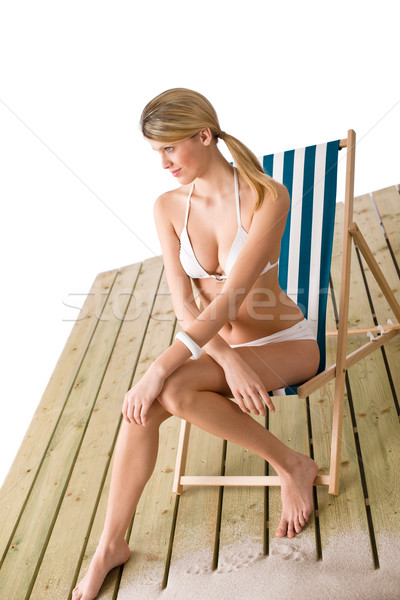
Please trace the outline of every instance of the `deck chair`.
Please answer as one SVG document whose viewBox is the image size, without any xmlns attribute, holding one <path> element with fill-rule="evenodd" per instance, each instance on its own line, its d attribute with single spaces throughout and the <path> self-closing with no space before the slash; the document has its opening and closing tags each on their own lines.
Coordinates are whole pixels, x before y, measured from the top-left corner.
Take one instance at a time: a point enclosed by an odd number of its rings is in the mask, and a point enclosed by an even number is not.
<svg viewBox="0 0 400 600">
<path fill-rule="evenodd" d="M 291 198 L 291 206 L 282 240 L 279 264 L 279 281 L 282 288 L 298 305 L 313 328 L 319 345 L 321 358 L 317 375 L 301 385 L 274 391 L 275 395 L 294 394 L 303 399 L 335 378 L 330 466 L 329 475 L 317 476 L 314 485 L 328 485 L 330 494 L 339 495 L 339 475 L 344 399 L 345 374 L 347 369 L 400 333 L 399 324 L 389 325 L 367 344 L 346 356 L 347 336 L 360 331 L 348 329 L 351 248 L 352 238 L 358 247 L 388 302 L 397 320 L 400 321 L 400 306 L 353 218 L 354 181 L 356 136 L 354 130 L 349 130 L 347 138 L 263 157 L 259 159 L 266 173 L 286 186 Z M 326 313 L 336 205 L 338 152 L 347 147 L 341 279 L 336 364 L 325 368 Z M 279 485 L 279 476 L 184 476 L 190 431 L 190 423 L 182 421 L 176 462 L 173 491 L 181 495 L 184 485 L 257 485 L 264 486 Z"/>
</svg>

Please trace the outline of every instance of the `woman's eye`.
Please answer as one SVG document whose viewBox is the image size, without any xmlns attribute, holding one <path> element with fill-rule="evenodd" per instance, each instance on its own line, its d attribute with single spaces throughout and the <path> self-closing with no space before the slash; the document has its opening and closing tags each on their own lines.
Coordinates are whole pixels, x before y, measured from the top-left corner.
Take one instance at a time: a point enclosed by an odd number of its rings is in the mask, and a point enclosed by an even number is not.
<svg viewBox="0 0 400 600">
<path fill-rule="evenodd" d="M 173 147 L 167 147 L 165 148 L 166 152 L 171 152 L 173 149 Z"/>
</svg>

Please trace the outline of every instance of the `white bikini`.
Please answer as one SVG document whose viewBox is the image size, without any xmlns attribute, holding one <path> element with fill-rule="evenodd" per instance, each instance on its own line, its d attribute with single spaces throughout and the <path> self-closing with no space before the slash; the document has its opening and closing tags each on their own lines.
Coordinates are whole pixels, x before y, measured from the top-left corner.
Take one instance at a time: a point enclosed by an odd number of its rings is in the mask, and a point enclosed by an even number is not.
<svg viewBox="0 0 400 600">
<path fill-rule="evenodd" d="M 236 168 L 234 171 L 235 192 L 238 229 L 226 260 L 225 269 L 226 276 L 218 273 L 210 274 L 205 271 L 198 261 L 194 253 L 187 231 L 187 224 L 191 198 L 194 187 L 194 182 L 188 197 L 184 227 L 181 233 L 180 240 L 180 261 L 185 272 L 191 277 L 195 279 L 214 278 L 220 281 L 225 280 L 229 274 L 247 238 L 247 233 L 241 223 L 238 184 Z M 268 263 L 261 273 L 261 275 L 278 265 L 279 260 L 272 264 Z"/>
<path fill-rule="evenodd" d="M 316 337 L 307 319 L 304 318 L 303 320 L 288 328 L 279 331 L 270 335 L 243 343 L 230 345 L 233 348 L 243 347 L 262 346 L 271 343 L 275 343 L 294 340 L 304 340 L 309 339 L 316 340 Z"/>
<path fill-rule="evenodd" d="M 191 188 L 188 198 L 184 226 L 180 238 L 180 248 L 179 257 L 183 268 L 187 275 L 194 279 L 214 278 L 219 281 L 225 280 L 229 274 L 247 238 L 247 233 L 241 223 L 238 183 L 236 169 L 234 169 L 235 194 L 238 228 L 236 235 L 226 259 L 225 270 L 226 276 L 218 273 L 210 274 L 205 271 L 198 261 L 193 250 L 187 231 L 187 224 L 190 206 L 190 202 L 194 187 L 194 182 Z M 303 320 L 290 327 L 277 332 L 271 335 L 244 343 L 231 345 L 232 348 L 248 346 L 261 346 L 270 343 L 275 343 L 283 341 L 303 339 L 316 339 L 315 335 L 306 319 Z M 268 262 L 260 275 L 262 275 L 278 265 L 279 260 L 272 264 Z"/>
</svg>

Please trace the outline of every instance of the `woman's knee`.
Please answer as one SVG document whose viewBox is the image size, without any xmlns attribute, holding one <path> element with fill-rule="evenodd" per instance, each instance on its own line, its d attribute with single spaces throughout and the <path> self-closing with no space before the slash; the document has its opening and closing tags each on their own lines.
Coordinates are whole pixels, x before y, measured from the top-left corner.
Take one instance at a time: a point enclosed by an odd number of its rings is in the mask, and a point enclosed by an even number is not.
<svg viewBox="0 0 400 600">
<path fill-rule="evenodd" d="M 167 418 L 171 417 L 171 413 L 164 408 L 159 402 L 157 398 L 156 398 L 150 408 L 147 419 L 146 426 L 152 425 L 155 427 L 159 427 Z"/>
<path fill-rule="evenodd" d="M 194 399 L 194 392 L 187 380 L 178 373 L 172 373 L 165 382 L 162 390 L 157 399 L 161 406 L 169 413 L 178 416 L 183 415 Z"/>
</svg>

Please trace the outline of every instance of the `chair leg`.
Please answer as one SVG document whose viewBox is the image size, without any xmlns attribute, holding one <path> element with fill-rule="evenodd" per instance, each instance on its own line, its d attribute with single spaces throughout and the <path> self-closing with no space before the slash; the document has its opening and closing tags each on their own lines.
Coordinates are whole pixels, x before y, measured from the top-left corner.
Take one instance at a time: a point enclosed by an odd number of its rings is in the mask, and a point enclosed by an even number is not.
<svg viewBox="0 0 400 600">
<path fill-rule="evenodd" d="M 339 493 L 339 481 L 343 424 L 344 402 L 345 372 L 344 370 L 336 375 L 332 423 L 331 457 L 330 462 L 329 494 L 337 496 Z"/>
<path fill-rule="evenodd" d="M 181 483 L 180 483 L 182 475 L 184 475 L 185 471 L 187 455 L 191 425 L 188 421 L 182 420 L 176 461 L 174 478 L 172 490 L 175 493 L 180 495 L 183 491 L 183 487 Z"/>
</svg>

